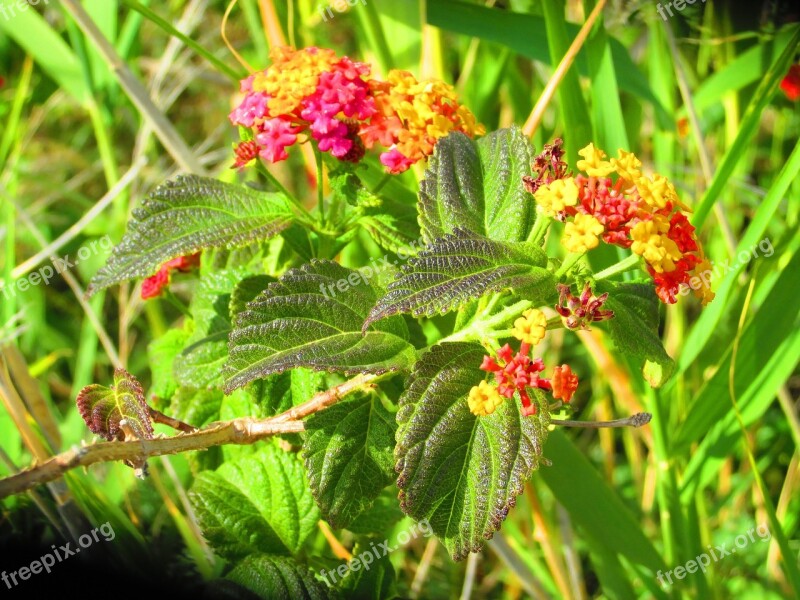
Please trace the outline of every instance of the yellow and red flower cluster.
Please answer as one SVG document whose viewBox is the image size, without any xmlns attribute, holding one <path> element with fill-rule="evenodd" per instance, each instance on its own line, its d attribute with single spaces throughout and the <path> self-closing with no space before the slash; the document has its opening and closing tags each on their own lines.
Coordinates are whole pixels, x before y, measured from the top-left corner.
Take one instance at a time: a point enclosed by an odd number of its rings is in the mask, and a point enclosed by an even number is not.
<svg viewBox="0 0 800 600">
<path fill-rule="evenodd" d="M 654 279 L 658 296 L 664 303 L 675 303 L 681 285 L 688 284 L 691 277 L 710 268 L 692 226 L 684 212 L 689 210 L 679 199 L 673 185 L 662 175 L 645 176 L 641 171 L 642 162 L 632 153 L 619 150 L 618 157 L 607 160 L 604 152 L 590 144 L 578 152 L 582 158 L 576 165 L 584 174 L 569 177 L 564 166 L 552 167 L 553 162 L 561 163 L 560 144 L 555 144 L 560 153 L 554 158 L 540 157 L 538 164 L 548 165 L 548 171 L 538 171 L 538 178 L 527 178 L 524 185 L 535 197 L 539 211 L 566 223 L 562 243 L 569 252 L 582 253 L 597 246 L 601 241 L 630 249 L 645 260 L 648 272 Z M 715 295 L 706 284 L 694 291 L 706 305 Z M 552 176 L 555 170 L 561 176 Z"/>
<path fill-rule="evenodd" d="M 551 379 L 542 379 L 539 374 L 546 369 L 541 358 L 531 359 L 530 350 L 544 338 L 547 325 L 547 320 L 543 312 L 537 309 L 528 309 L 515 322 L 511 334 L 521 342 L 519 350 L 515 355 L 510 345 L 506 344 L 498 350 L 495 357 L 485 356 L 480 369 L 494 374 L 495 382 L 482 381 L 471 389 L 468 398 L 468 405 L 471 412 L 479 416 L 491 415 L 501 404 L 504 400 L 518 394 L 522 404 L 522 414 L 528 416 L 536 414 L 537 407 L 533 404 L 527 389 L 532 388 L 551 391 L 555 399 L 562 399 L 565 403 L 570 401 L 578 385 L 578 379 L 567 364 L 555 368 Z"/>
<path fill-rule="evenodd" d="M 286 149 L 296 143 L 299 135 L 304 134 L 316 141 L 320 150 L 345 161 L 359 162 L 366 149 L 379 144 L 388 149 L 379 158 L 390 173 L 400 173 L 431 154 L 437 140 L 452 131 L 460 131 L 470 136 L 485 133 L 469 110 L 459 105 L 452 86 L 436 80 L 418 82 L 409 72 L 392 70 L 385 81 L 370 79 L 370 65 L 336 55 L 332 50 L 311 47 L 300 50 L 282 47 L 271 50 L 272 66 L 241 81 L 244 98 L 229 116 L 232 123 L 253 130 L 254 139 L 242 142 L 236 149 L 236 167 L 243 167 L 259 157 L 273 163 L 287 158 Z"/>
</svg>

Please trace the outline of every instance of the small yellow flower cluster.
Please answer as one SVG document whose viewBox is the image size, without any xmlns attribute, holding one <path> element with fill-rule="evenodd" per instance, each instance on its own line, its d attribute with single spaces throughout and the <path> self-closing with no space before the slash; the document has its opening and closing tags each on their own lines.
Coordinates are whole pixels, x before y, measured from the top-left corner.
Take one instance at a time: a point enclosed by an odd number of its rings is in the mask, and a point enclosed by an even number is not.
<svg viewBox="0 0 800 600">
<path fill-rule="evenodd" d="M 578 253 L 584 253 L 593 248 L 599 246 L 599 237 L 604 231 L 604 227 L 596 217 L 582 213 L 577 213 L 573 221 L 566 223 L 562 243 L 569 252 Z"/>
<path fill-rule="evenodd" d="M 547 325 L 547 319 L 545 315 L 541 310 L 535 309 L 529 309 L 523 313 L 523 315 L 515 320 L 512 335 L 519 340 L 532 346 L 538 344 L 545 336 Z"/>
<path fill-rule="evenodd" d="M 658 273 L 675 271 L 675 262 L 681 259 L 683 255 L 675 242 L 667 236 L 671 225 L 664 215 L 655 214 L 651 220 L 639 222 L 631 228 L 631 237 L 633 241 L 631 248 L 633 252 L 642 256 L 649 265 Z"/>
<path fill-rule="evenodd" d="M 586 172 L 591 177 L 605 177 L 612 173 L 615 169 L 612 163 L 604 160 L 606 156 L 605 152 L 595 147 L 593 143 L 591 143 L 577 153 L 584 158 L 577 162 L 577 168 L 582 171 Z"/>
<path fill-rule="evenodd" d="M 538 189 L 534 195 L 537 205 L 544 214 L 551 217 L 562 211 L 567 207 L 573 207 L 577 204 L 579 190 L 573 178 L 566 179 L 557 179 L 548 185 L 543 186 Z"/>
<path fill-rule="evenodd" d="M 489 383 L 484 380 L 470 390 L 468 398 L 468 405 L 471 412 L 478 416 L 486 416 L 492 414 L 502 403 L 504 399 L 499 393 L 497 387 Z"/>
</svg>

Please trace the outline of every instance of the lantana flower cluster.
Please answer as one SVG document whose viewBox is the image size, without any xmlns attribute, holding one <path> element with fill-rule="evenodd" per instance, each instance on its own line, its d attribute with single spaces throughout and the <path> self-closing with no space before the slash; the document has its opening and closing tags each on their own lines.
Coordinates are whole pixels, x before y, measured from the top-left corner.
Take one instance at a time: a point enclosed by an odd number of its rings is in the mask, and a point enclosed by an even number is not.
<svg viewBox="0 0 800 600">
<path fill-rule="evenodd" d="M 298 50 L 288 47 L 278 47 L 271 50 L 272 65 L 265 70 L 252 74 L 241 82 L 242 101 L 230 114 L 231 123 L 252 130 L 253 138 L 237 145 L 235 167 L 244 167 L 260 157 L 273 164 L 288 157 L 287 149 L 304 136 L 316 141 L 320 150 L 344 161 L 359 162 L 367 149 L 379 144 L 387 149 L 379 157 L 389 173 L 400 173 L 431 154 L 437 140 L 452 131 L 460 131 L 471 136 L 485 133 L 469 110 L 459 105 L 453 87 L 437 79 L 419 82 L 410 72 L 395 70 L 389 72 L 386 81 L 372 80 L 370 65 L 336 55 L 332 50 L 313 47 Z"/>
<path fill-rule="evenodd" d="M 491 415 L 506 399 L 513 398 L 516 393 L 519 397 L 522 405 L 522 414 L 526 416 L 536 415 L 537 409 L 530 396 L 529 388 L 550 391 L 554 398 L 569 403 L 578 385 L 578 378 L 567 364 L 555 367 L 551 379 L 542 378 L 540 374 L 546 369 L 541 358 L 532 358 L 530 354 L 532 348 L 544 338 L 547 327 L 546 315 L 540 309 L 528 309 L 515 322 L 511 333 L 520 343 L 519 349 L 515 354 L 510 344 L 506 344 L 497 351 L 495 356 L 485 355 L 480 368 L 485 371 L 494 374 L 494 382 L 484 380 L 470 390 L 468 397 L 468 405 L 471 412 L 479 416 Z"/>
<path fill-rule="evenodd" d="M 582 158 L 576 165 L 583 173 L 573 176 L 567 172 L 561 158 L 560 142 L 554 147 L 548 147 L 533 166 L 546 165 L 547 169 L 538 171 L 538 178 L 527 177 L 524 183 L 527 190 L 534 195 L 539 212 L 566 223 L 562 243 L 567 250 L 574 253 L 583 253 L 598 246 L 600 241 L 630 249 L 645 260 L 648 271 L 654 280 L 659 298 L 665 303 L 675 303 L 681 285 L 686 285 L 693 276 L 712 268 L 685 213 L 691 211 L 680 201 L 673 185 L 662 175 L 645 176 L 640 169 L 643 163 L 633 154 L 620 149 L 617 157 L 606 161 L 606 153 L 590 144 L 578 152 Z M 704 278 L 701 286 L 695 292 L 705 305 L 715 297 Z"/>
</svg>

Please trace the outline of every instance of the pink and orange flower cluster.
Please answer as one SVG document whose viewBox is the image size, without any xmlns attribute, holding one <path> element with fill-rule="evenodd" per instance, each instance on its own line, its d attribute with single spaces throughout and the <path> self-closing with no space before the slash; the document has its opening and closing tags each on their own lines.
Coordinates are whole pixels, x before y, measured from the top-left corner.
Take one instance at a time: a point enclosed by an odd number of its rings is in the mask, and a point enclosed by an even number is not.
<svg viewBox="0 0 800 600">
<path fill-rule="evenodd" d="M 344 161 L 359 162 L 366 151 L 379 144 L 387 149 L 380 156 L 380 160 L 390 173 L 400 173 L 431 154 L 436 141 L 454 130 L 471 136 L 485 133 L 469 110 L 459 104 L 452 86 L 437 80 L 418 81 L 409 72 L 392 70 L 384 82 L 370 78 L 370 65 L 336 55 L 332 50 L 313 47 L 297 50 L 286 46 L 271 50 L 272 65 L 265 70 L 253 74 L 241 82 L 242 100 L 229 116 L 232 123 L 252 130 L 254 139 L 241 142 L 236 149 L 236 167 L 243 167 L 260 157 L 272 163 L 288 158 L 287 149 L 303 136 L 315 140 L 320 150 Z"/>
<path fill-rule="evenodd" d="M 540 212 L 566 223 L 562 243 L 569 252 L 582 253 L 598 246 L 600 241 L 630 249 L 643 258 L 655 283 L 658 296 L 665 303 L 675 303 L 681 285 L 687 285 L 693 276 L 710 269 L 710 264 L 685 213 L 690 211 L 680 200 L 673 185 L 662 175 L 645 176 L 640 169 L 642 163 L 634 154 L 620 150 L 617 157 L 607 160 L 604 152 L 590 144 L 578 152 L 582 158 L 576 165 L 582 174 L 570 176 L 561 160 L 560 140 L 540 155 L 533 167 L 543 166 L 536 178 L 528 177 L 524 182 L 526 189 L 534 195 Z M 706 283 L 695 291 L 705 305 L 715 296 Z"/>
</svg>

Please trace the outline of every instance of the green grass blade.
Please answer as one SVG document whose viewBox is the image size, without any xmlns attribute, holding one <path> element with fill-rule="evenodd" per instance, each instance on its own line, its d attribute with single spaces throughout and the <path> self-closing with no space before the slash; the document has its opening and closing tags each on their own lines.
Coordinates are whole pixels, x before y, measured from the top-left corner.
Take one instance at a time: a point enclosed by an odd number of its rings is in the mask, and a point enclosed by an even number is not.
<svg viewBox="0 0 800 600">
<path fill-rule="evenodd" d="M 682 346 L 682 351 L 678 366 L 678 373 L 684 372 L 696 359 L 711 337 L 721 319 L 729 307 L 728 298 L 737 283 L 739 275 L 747 263 L 739 264 L 735 258 L 731 260 L 736 263 L 716 290 L 716 298 L 705 309 L 693 327 Z M 793 182 L 800 172 L 800 142 L 798 142 L 758 208 L 747 230 L 737 246 L 737 254 L 751 250 L 759 242 L 774 218 L 775 213 Z"/>
<path fill-rule="evenodd" d="M 575 522 L 595 540 L 601 540 L 609 550 L 623 556 L 634 565 L 638 565 L 649 572 L 646 585 L 651 593 L 663 597 L 663 592 L 658 588 L 655 578 L 657 571 L 666 569 L 663 560 L 641 529 L 640 519 L 633 515 L 585 457 L 568 439 L 562 431 L 556 430 L 551 433 L 545 447 L 545 455 L 553 462 L 552 466 L 540 469 L 537 478 L 541 478 L 553 492 L 558 500 L 568 511 Z M 599 520 L 596 515 L 603 515 Z"/>
<path fill-rule="evenodd" d="M 747 151 L 750 143 L 757 130 L 764 110 L 774 94 L 780 81 L 786 74 L 795 57 L 796 50 L 800 41 L 800 27 L 797 27 L 790 41 L 783 52 L 766 72 L 749 105 L 740 124 L 739 130 L 735 140 L 726 153 L 720 165 L 716 170 L 712 181 L 696 209 L 691 221 L 695 227 L 700 228 L 728 182 L 735 168 Z"/>
</svg>

